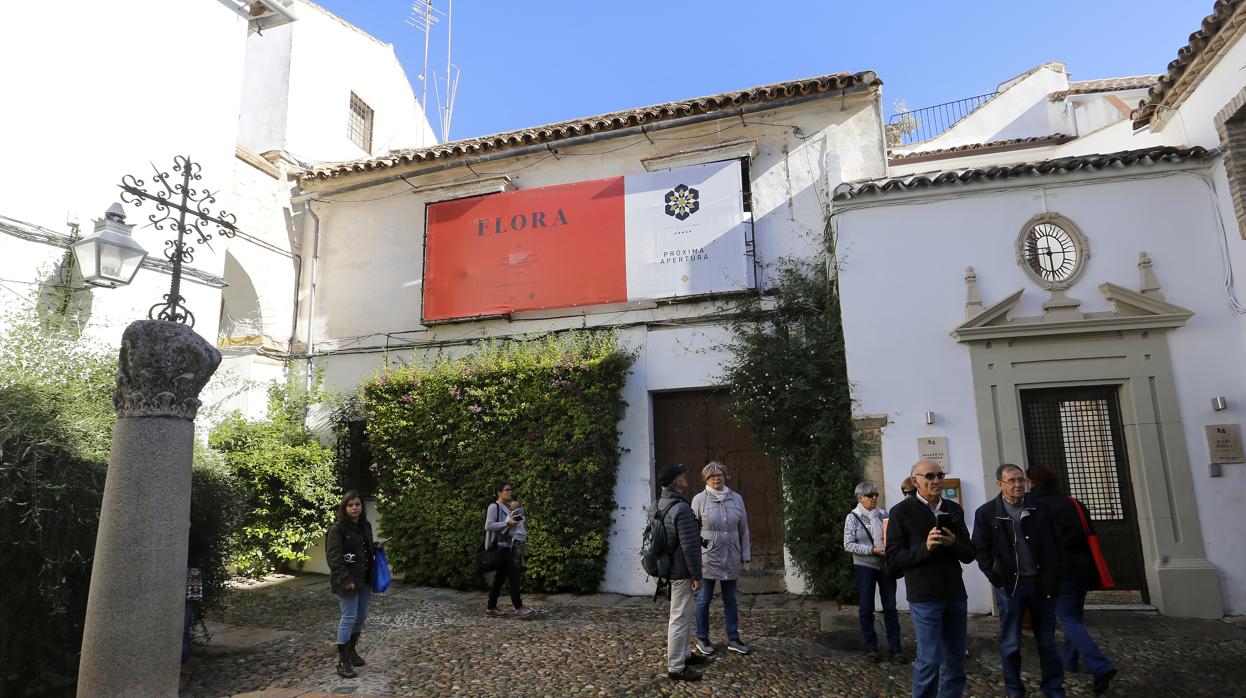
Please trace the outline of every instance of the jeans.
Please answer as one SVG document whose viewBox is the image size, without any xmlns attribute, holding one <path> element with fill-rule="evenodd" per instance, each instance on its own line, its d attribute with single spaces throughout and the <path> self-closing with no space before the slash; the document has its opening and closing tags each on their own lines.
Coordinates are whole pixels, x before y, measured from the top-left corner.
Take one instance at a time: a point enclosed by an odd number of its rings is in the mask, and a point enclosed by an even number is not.
<svg viewBox="0 0 1246 698">
<path fill-rule="evenodd" d="M 910 602 L 910 611 L 914 626 L 917 647 L 912 680 L 912 698 L 960 698 L 966 689 L 965 658 L 967 635 L 967 602 L 962 600 L 943 602 Z"/>
<path fill-rule="evenodd" d="M 709 639 L 709 607 L 712 600 L 716 583 L 721 582 L 722 598 L 728 640 L 740 641 L 738 629 L 737 580 L 719 580 L 703 578 L 696 600 L 696 636 L 708 643 Z"/>
<path fill-rule="evenodd" d="M 1031 581 L 1020 580 L 1017 584 L 1015 591 L 1010 598 L 999 587 L 994 590 L 997 609 L 1000 615 L 1000 645 L 1005 688 L 1008 696 L 1026 696 L 1026 690 L 1021 677 L 1021 637 L 1024 613 L 1027 608 L 1030 612 L 1033 634 L 1037 643 L 1040 663 L 1042 693 L 1049 698 L 1064 698 L 1064 674 L 1055 640 L 1055 600 L 1044 597 L 1036 584 Z"/>
<path fill-rule="evenodd" d="M 183 636 L 182 645 L 181 664 L 186 665 L 189 661 L 190 655 L 191 633 L 193 614 L 193 602 L 187 600 L 185 603 Z"/>
<path fill-rule="evenodd" d="M 1065 672 L 1073 672 L 1077 671 L 1079 658 L 1084 662 L 1086 670 L 1097 679 L 1114 670 L 1114 664 L 1104 656 L 1099 648 L 1084 626 L 1083 621 L 1084 607 L 1087 588 L 1084 583 L 1072 580 L 1061 581 L 1059 593 L 1056 603 L 1056 617 L 1065 635 L 1065 642 L 1058 648 Z"/>
<path fill-rule="evenodd" d="M 368 615 L 368 609 L 371 593 L 371 586 L 365 582 L 362 586 L 357 586 L 355 592 L 351 594 L 338 594 L 341 616 L 337 633 L 337 643 L 341 645 L 347 645 L 352 635 L 359 634 Z"/>
<path fill-rule="evenodd" d="M 692 579 L 671 580 L 670 585 L 671 597 L 667 636 L 667 660 L 669 672 L 676 673 L 683 671 L 690 651 L 689 646 L 695 599 L 691 587 Z"/>
<path fill-rule="evenodd" d="M 489 591 L 487 609 L 496 609 L 503 582 L 507 582 L 512 605 L 516 609 L 523 608 L 523 602 L 520 594 L 521 574 L 521 567 L 513 561 L 511 554 L 502 556 L 502 564 L 496 571 Z"/>
<path fill-rule="evenodd" d="M 884 622 L 890 652 L 898 654 L 901 650 L 900 627 L 896 603 L 897 580 L 884 578 L 879 570 L 860 565 L 854 565 L 853 570 L 857 584 L 860 626 L 862 631 L 866 650 L 874 653 L 878 650 L 878 639 L 875 630 L 874 616 L 875 612 L 875 587 L 877 587 L 882 601 Z"/>
</svg>

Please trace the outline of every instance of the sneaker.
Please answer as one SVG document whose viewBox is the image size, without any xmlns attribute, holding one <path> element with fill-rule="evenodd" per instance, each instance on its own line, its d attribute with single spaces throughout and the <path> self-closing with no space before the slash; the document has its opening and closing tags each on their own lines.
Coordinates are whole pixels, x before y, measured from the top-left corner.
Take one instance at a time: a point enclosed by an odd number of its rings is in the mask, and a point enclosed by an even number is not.
<svg viewBox="0 0 1246 698">
<path fill-rule="evenodd" d="M 668 678 L 675 681 L 699 681 L 703 678 L 701 673 L 686 667 L 681 672 L 672 672 L 668 671 Z"/>
<path fill-rule="evenodd" d="M 696 651 L 702 655 L 708 656 L 713 654 L 715 650 L 714 646 L 706 639 L 696 638 L 694 644 Z"/>
<path fill-rule="evenodd" d="M 868 661 L 872 663 L 878 663 L 881 661 L 881 657 L 877 650 L 868 650 L 865 652 L 865 656 Z"/>
<path fill-rule="evenodd" d="M 728 640 L 728 650 L 745 655 L 749 654 L 751 650 L 749 646 L 739 640 Z"/>
<path fill-rule="evenodd" d="M 485 612 L 485 616 L 493 618 L 503 618 L 507 616 L 507 614 L 497 609 L 487 609 Z"/>
<path fill-rule="evenodd" d="M 712 660 L 704 656 L 696 654 L 691 654 L 686 659 L 686 666 L 700 665 L 707 664 Z"/>
<path fill-rule="evenodd" d="M 515 610 L 515 614 L 517 618 L 524 619 L 529 618 L 537 612 L 530 607 L 524 606 Z"/>
<path fill-rule="evenodd" d="M 1092 692 L 1096 695 L 1101 695 L 1105 693 L 1109 690 L 1111 681 L 1117 673 L 1117 669 L 1110 669 L 1099 677 L 1095 678 L 1092 685 Z"/>
<path fill-rule="evenodd" d="M 890 652 L 888 656 L 888 660 L 893 663 L 898 664 L 907 664 L 908 660 L 902 652 L 896 651 L 894 652 Z"/>
</svg>

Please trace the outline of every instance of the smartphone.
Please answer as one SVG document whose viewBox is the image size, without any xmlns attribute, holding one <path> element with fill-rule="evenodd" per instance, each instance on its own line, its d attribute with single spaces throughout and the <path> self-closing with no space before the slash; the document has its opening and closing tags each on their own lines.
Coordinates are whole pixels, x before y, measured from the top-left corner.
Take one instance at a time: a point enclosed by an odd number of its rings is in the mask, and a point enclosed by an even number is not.
<svg viewBox="0 0 1246 698">
<path fill-rule="evenodd" d="M 515 521 L 522 521 L 524 517 L 521 515 L 514 515 L 513 517 Z"/>
<path fill-rule="evenodd" d="M 948 529 L 950 532 L 950 526 L 954 517 L 949 513 L 940 511 L 935 513 L 936 524 L 936 528 L 941 529 Z"/>
</svg>

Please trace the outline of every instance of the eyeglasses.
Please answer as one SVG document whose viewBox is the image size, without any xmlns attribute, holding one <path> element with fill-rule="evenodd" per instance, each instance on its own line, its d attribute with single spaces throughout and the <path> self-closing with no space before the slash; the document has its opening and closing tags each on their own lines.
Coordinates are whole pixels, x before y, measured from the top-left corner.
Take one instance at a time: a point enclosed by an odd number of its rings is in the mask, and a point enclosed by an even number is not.
<svg viewBox="0 0 1246 698">
<path fill-rule="evenodd" d="M 1023 484 L 1026 482 L 1026 478 L 1012 478 L 1005 480 L 1001 480 L 1002 484 L 1011 485 Z"/>
<path fill-rule="evenodd" d="M 939 471 L 934 472 L 930 472 L 918 474 L 918 476 L 923 478 L 928 481 L 940 480 L 941 482 L 945 477 L 946 473 Z"/>
<path fill-rule="evenodd" d="M 876 493 L 870 493 L 862 495 L 862 497 L 869 498 L 877 498 L 879 497 L 879 493 L 875 492 Z"/>
</svg>

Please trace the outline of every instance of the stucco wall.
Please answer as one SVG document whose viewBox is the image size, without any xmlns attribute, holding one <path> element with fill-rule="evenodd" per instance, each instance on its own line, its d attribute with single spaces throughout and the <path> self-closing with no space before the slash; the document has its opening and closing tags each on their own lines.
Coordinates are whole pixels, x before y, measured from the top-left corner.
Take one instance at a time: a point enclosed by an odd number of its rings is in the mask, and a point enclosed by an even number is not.
<svg viewBox="0 0 1246 698">
<path fill-rule="evenodd" d="M 360 381 L 384 362 L 383 353 L 347 354 L 334 351 L 372 351 L 389 345 L 391 358 L 417 359 L 418 353 L 438 351 L 437 344 L 453 340 L 546 331 L 568 327 L 619 326 L 622 345 L 637 351 L 637 361 L 622 393 L 629 406 L 620 427 L 624 452 L 615 493 L 617 502 L 604 590 L 638 595 L 652 590 L 636 560 L 644 518 L 643 507 L 649 504 L 653 475 L 650 391 L 715 386 L 721 360 L 717 347 L 724 330 L 709 324 L 686 329 L 662 329 L 664 323 L 691 319 L 717 310 L 716 304 L 692 302 L 650 309 L 513 322 L 502 319 L 429 327 L 420 324 L 424 207 L 433 194 L 412 192 L 410 187 L 470 180 L 473 175 L 464 168 L 356 192 L 333 194 L 311 204 L 321 220 L 312 328 L 317 366 L 324 367 L 326 384 L 339 391 L 355 390 Z M 737 117 L 652 134 L 652 142 L 642 134 L 559 150 L 558 159 L 545 155 L 495 161 L 477 170 L 508 174 L 520 189 L 644 172 L 641 159 L 699 145 L 748 137 L 759 143 L 750 168 L 758 258 L 769 264 L 786 255 L 818 256 L 829 191 L 842 180 L 883 174 L 880 116 L 874 99 L 856 96 L 841 111 L 839 102 L 815 102 L 747 116 L 744 123 Z M 301 307 L 310 307 L 311 259 L 304 266 Z M 789 588 L 800 589 L 800 582 L 789 572 Z M 306 229 L 308 249 L 315 244 L 312 228 Z M 410 342 L 426 344 L 429 349 L 410 351 Z M 444 347 L 451 354 L 471 350 L 465 347 Z"/>
<path fill-rule="evenodd" d="M 884 429 L 882 448 L 889 501 L 899 497 L 899 484 L 916 458 L 916 437 L 932 435 L 948 436 L 952 475 L 962 478 L 965 505 L 972 510 L 997 493 L 995 482 L 984 482 L 968 350 L 947 334 L 964 320 L 964 267 L 973 265 L 984 304 L 988 306 L 1020 288 L 1026 291 L 1014 316 L 1040 315 L 1047 294 L 1030 282 L 1015 262 L 1014 242 L 1024 222 L 1045 209 L 1068 216 L 1087 235 L 1091 253 L 1085 273 L 1068 294 L 1082 301 L 1082 312 L 1111 310 L 1095 287 L 1104 281 L 1138 289 L 1138 251 L 1149 252 L 1168 301 L 1196 312 L 1187 325 L 1169 334 L 1174 374 L 1207 555 L 1220 571 L 1226 613 L 1246 613 L 1246 543 L 1222 517 L 1246 504 L 1246 466 L 1226 466 L 1223 478 L 1209 478 L 1203 424 L 1244 422 L 1246 399 L 1246 380 L 1242 367 L 1243 341 L 1215 270 L 1220 268 L 1218 229 L 1206 187 L 1192 172 L 1136 181 L 1081 183 L 1069 177 L 1048 178 L 1026 190 L 974 195 L 933 190 L 920 200 L 888 199 L 893 205 L 845 210 L 839 217 L 840 246 L 844 251 L 840 276 L 849 371 L 861 413 L 888 414 L 893 422 Z M 975 567 L 965 569 L 973 610 L 989 609 L 988 585 Z M 1209 400 L 1214 395 L 1229 395 L 1230 410 L 1213 413 Z M 927 427 L 921 413 L 933 410 L 936 424 Z M 1156 170 L 1139 168 L 1122 174 L 1155 174 Z"/>
</svg>

